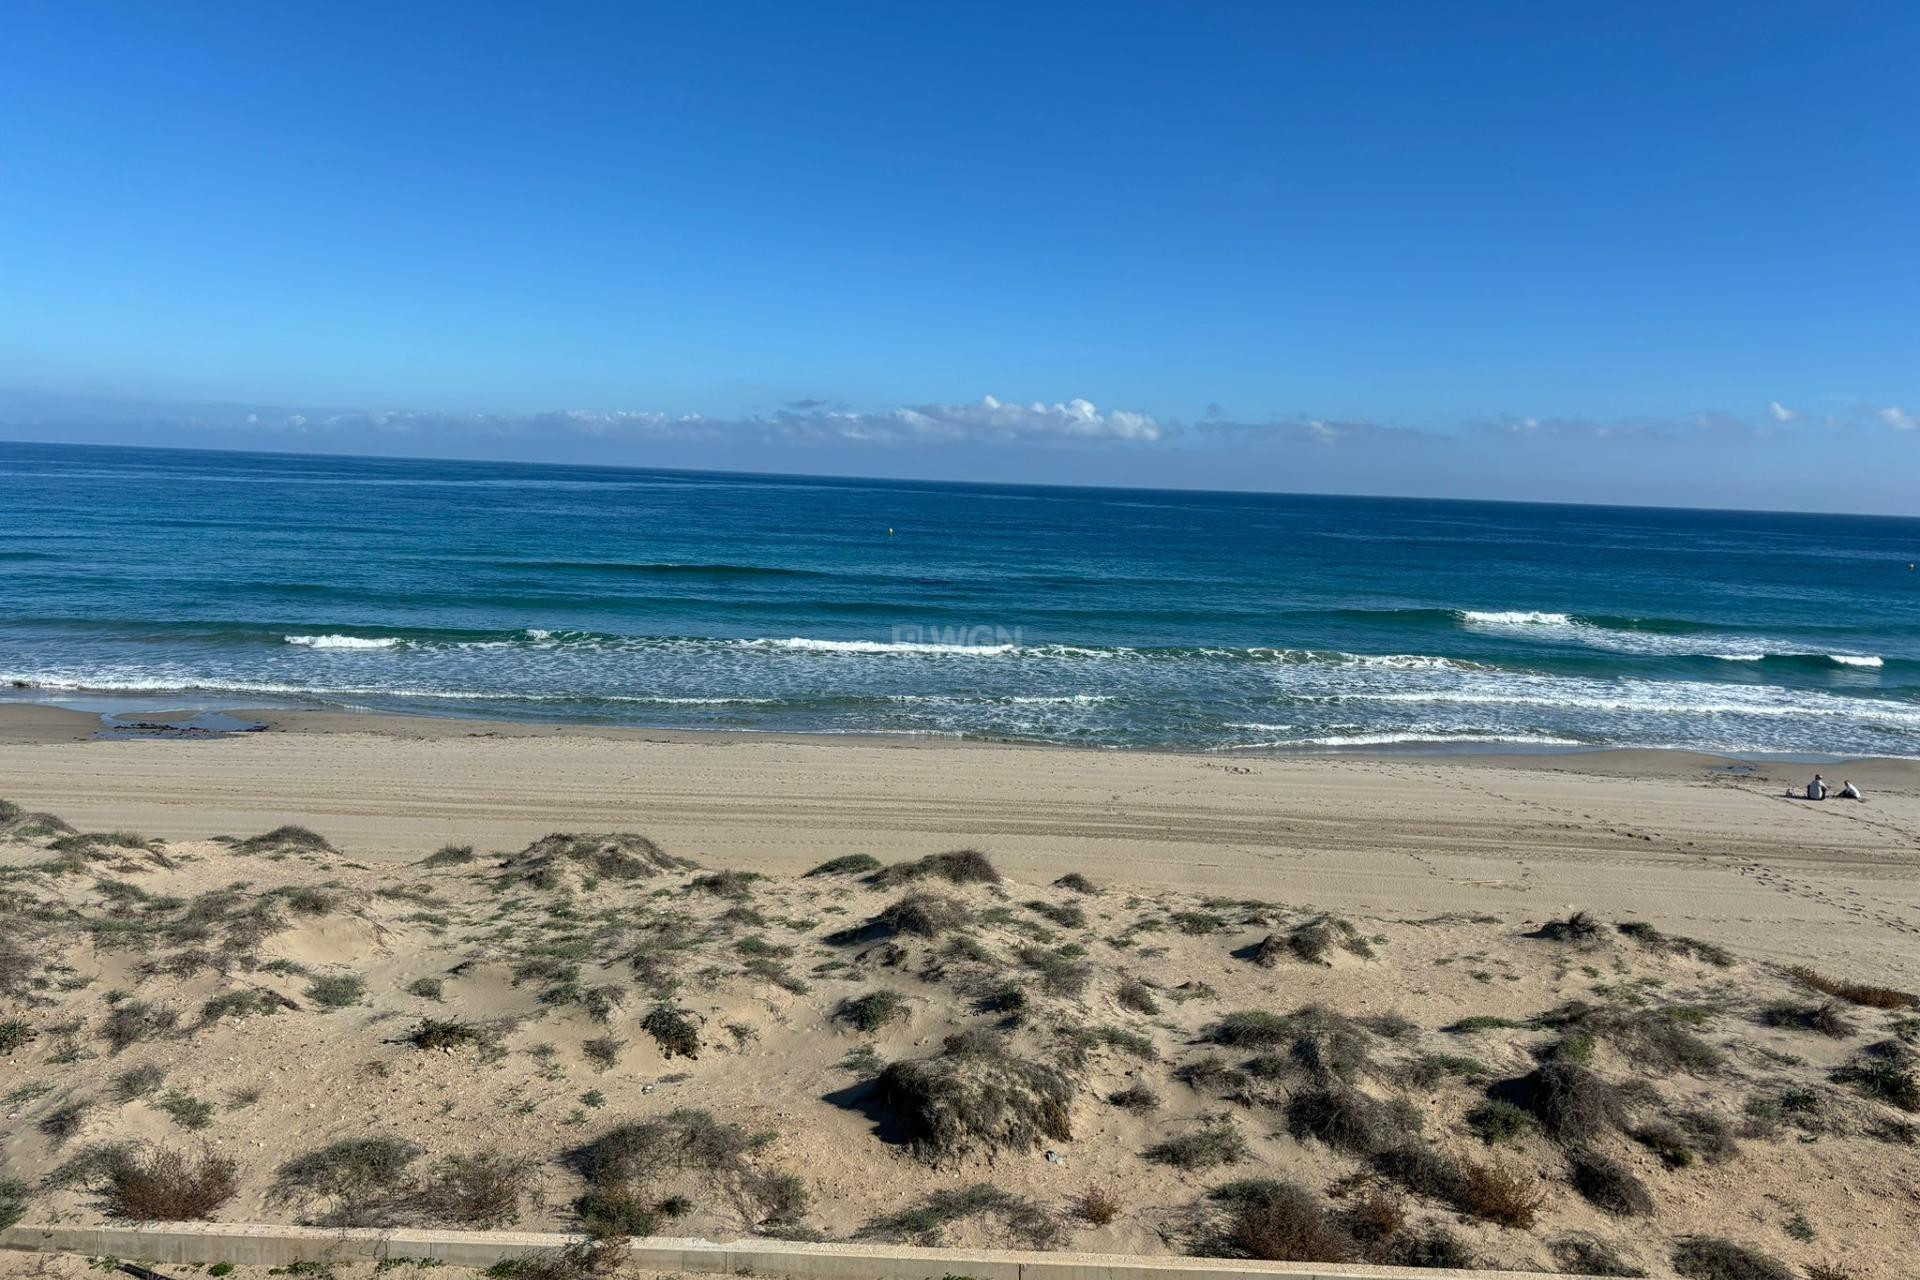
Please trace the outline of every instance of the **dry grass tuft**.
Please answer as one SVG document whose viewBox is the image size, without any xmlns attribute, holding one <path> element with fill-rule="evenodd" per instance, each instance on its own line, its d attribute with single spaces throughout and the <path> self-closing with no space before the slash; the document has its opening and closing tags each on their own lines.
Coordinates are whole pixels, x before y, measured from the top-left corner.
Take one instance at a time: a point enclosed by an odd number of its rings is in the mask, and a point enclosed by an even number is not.
<svg viewBox="0 0 1920 1280">
<path fill-rule="evenodd" d="M 1286 1111 L 1289 1131 L 1298 1138 L 1312 1137 L 1334 1148 L 1354 1155 L 1369 1156 L 1384 1151 L 1398 1142 L 1407 1130 L 1406 1116 L 1392 1105 L 1343 1084 L 1303 1089 L 1290 1098 Z"/>
<path fill-rule="evenodd" d="M 310 1219 L 320 1225 L 349 1227 L 391 1225 L 397 1215 L 400 1198 L 411 1163 L 423 1153 L 417 1144 L 394 1138 L 364 1138 L 338 1141 L 287 1161 L 277 1171 L 272 1193 L 277 1200 L 296 1201 L 315 1206 Z"/>
<path fill-rule="evenodd" d="M 461 845 L 447 844 L 421 860 L 420 865 L 427 868 L 435 868 L 469 864 L 476 860 L 476 854 L 472 845 Z"/>
<path fill-rule="evenodd" d="M 114 1052 L 118 1053 L 133 1044 L 172 1031 L 178 1022 L 178 1012 L 171 1008 L 144 1001 L 130 1000 L 116 1005 L 108 1016 L 101 1032 Z"/>
<path fill-rule="evenodd" d="M 438 1162 L 408 1195 L 409 1208 L 429 1225 L 450 1224 L 485 1230 L 501 1228 L 520 1219 L 523 1208 L 532 1201 L 536 1187 L 537 1165 L 531 1160 L 490 1152 L 448 1157 Z"/>
<path fill-rule="evenodd" d="M 235 1162 L 203 1149 L 197 1156 L 159 1147 L 148 1147 L 119 1154 L 107 1167 L 104 1206 L 109 1217 L 139 1222 L 205 1220 L 234 1197 L 237 1182 Z"/>
<path fill-rule="evenodd" d="M 1652 1196 L 1638 1177 L 1618 1161 L 1594 1151 L 1582 1149 L 1569 1154 L 1573 1185 L 1582 1197 L 1604 1211 L 1621 1216 L 1645 1216 L 1655 1211 Z"/>
<path fill-rule="evenodd" d="M 757 873 L 728 869 L 693 877 L 689 882 L 689 888 L 715 896 L 737 899 L 746 898 L 752 891 L 752 884 L 763 878 Z"/>
<path fill-rule="evenodd" d="M 1330 915 L 1323 915 L 1293 927 L 1286 936 L 1287 946 L 1298 959 L 1310 963 L 1325 963 L 1328 954 L 1335 946 L 1362 959 L 1373 958 L 1372 947 L 1349 921 Z"/>
<path fill-rule="evenodd" d="M 1830 999 L 1815 1005 L 1800 1005 L 1785 1003 L 1770 1005 L 1761 1011 L 1761 1021 L 1769 1026 L 1809 1030 L 1836 1039 L 1844 1039 L 1857 1033 L 1857 1027 L 1838 1001 Z"/>
<path fill-rule="evenodd" d="M 586 1180 L 589 1190 L 577 1204 L 586 1227 L 596 1236 L 650 1234 L 657 1200 L 650 1198 L 652 1188 L 661 1180 L 684 1175 L 725 1192 L 750 1226 L 790 1225 L 798 1220 L 808 1200 L 804 1184 L 795 1176 L 763 1168 L 754 1162 L 774 1140 L 774 1133 L 748 1131 L 737 1125 L 718 1122 L 706 1110 L 680 1109 L 659 1117 L 620 1125 L 566 1155 L 567 1163 Z"/>
<path fill-rule="evenodd" d="M 1582 1233 L 1570 1233 L 1554 1240 L 1550 1246 L 1554 1259 L 1565 1272 L 1586 1276 L 1643 1278 L 1648 1274 L 1645 1270 L 1627 1261 L 1607 1242 L 1597 1237 Z"/>
<path fill-rule="evenodd" d="M 1092 1188 L 1082 1194 L 1073 1201 L 1072 1208 L 1074 1215 L 1084 1222 L 1096 1227 L 1106 1226 L 1115 1220 L 1124 1211 L 1124 1205 L 1114 1193 L 1104 1188 Z"/>
<path fill-rule="evenodd" d="M 1920 1009 L 1920 995 L 1902 990 L 1825 977 L 1807 966 L 1796 966 L 1787 970 L 1792 977 L 1806 987 L 1860 1006 L 1889 1010 Z"/>
<path fill-rule="evenodd" d="M 1687 1280 L 1796 1280 L 1787 1266 L 1768 1256 L 1721 1238 L 1695 1236 L 1681 1241 L 1672 1252 L 1672 1263 L 1675 1271 Z"/>
<path fill-rule="evenodd" d="M 651 840 L 635 832 L 585 834 L 553 833 L 536 841 L 501 863 L 506 874 L 539 889 L 558 889 L 566 886 L 569 874 L 604 879 L 633 880 L 691 867 L 692 862 L 667 854 Z"/>
<path fill-rule="evenodd" d="M 1247 1158 L 1251 1154 L 1243 1137 L 1226 1117 L 1216 1117 L 1197 1128 L 1150 1146 L 1142 1154 L 1148 1160 L 1186 1170 L 1200 1170 L 1238 1162 Z"/>
<path fill-rule="evenodd" d="M 1209 1198 L 1227 1207 L 1227 1218 L 1218 1228 L 1214 1251 L 1264 1261 L 1314 1262 L 1342 1262 L 1353 1258 L 1359 1250 L 1355 1239 L 1312 1192 L 1297 1183 L 1270 1179 L 1246 1179 L 1225 1184 L 1209 1193 Z"/>
<path fill-rule="evenodd" d="M 875 917 L 874 925 L 883 932 L 908 934 L 925 937 L 934 937 L 967 923 L 970 913 L 964 904 L 949 896 L 928 892 L 915 892 L 907 895 L 890 904 Z"/>
<path fill-rule="evenodd" d="M 841 875 L 866 874 L 880 869 L 882 865 L 880 860 L 868 854 L 849 854 L 832 859 L 813 868 L 805 874 L 809 877 Z"/>
<path fill-rule="evenodd" d="M 1575 911 L 1567 919 L 1550 921 L 1542 926 L 1533 936 L 1552 941 L 1574 943 L 1590 943 L 1603 936 L 1604 931 L 1599 921 L 1586 911 Z"/>
<path fill-rule="evenodd" d="M 1546 1196 L 1537 1177 L 1496 1165 L 1484 1165 L 1462 1162 L 1459 1188 L 1453 1202 L 1460 1210 L 1509 1229 L 1527 1229 L 1534 1225 Z"/>
<path fill-rule="evenodd" d="M 1717 944 L 1679 935 L 1666 934 L 1647 922 L 1631 921 L 1618 923 L 1615 927 L 1619 933 L 1630 938 L 1644 948 L 1659 955 L 1678 954 L 1691 956 L 1719 968 L 1729 968 L 1735 963 L 1732 953 Z"/>
<path fill-rule="evenodd" d="M 1549 1135 L 1562 1142 L 1584 1142 L 1625 1126 L 1628 1108 L 1622 1091 L 1579 1064 L 1554 1058 L 1510 1086 L 1518 1104 L 1531 1113 Z"/>
<path fill-rule="evenodd" d="M 338 851 L 323 836 L 303 826 L 288 824 L 264 833 L 236 841 L 232 847 L 238 852 L 249 854 L 271 852 L 309 852 L 334 853 Z"/>
<path fill-rule="evenodd" d="M 656 1042 L 665 1057 L 683 1056 L 689 1059 L 697 1059 L 700 1046 L 698 1024 L 690 1015 L 672 1005 L 663 1003 L 654 1007 L 641 1020 L 641 1026 Z"/>
<path fill-rule="evenodd" d="M 878 887 L 889 887 L 928 877 L 939 877 L 956 885 L 975 884 L 1000 884 L 1002 876 L 983 852 L 970 848 L 926 856 L 918 860 L 891 864 L 872 874 L 868 882 Z"/>
<path fill-rule="evenodd" d="M 23 1219 L 32 1202 L 32 1190 L 24 1181 L 0 1176 L 0 1232 L 15 1225 Z"/>
<path fill-rule="evenodd" d="M 1074 1090 L 1070 1079 L 1053 1067 L 1014 1057 L 1000 1039 L 984 1031 L 948 1037 L 941 1054 L 929 1059 L 899 1061 L 885 1068 L 874 1083 L 872 1102 L 898 1119 L 909 1142 L 923 1158 L 942 1159 L 973 1149 L 1026 1151 L 1038 1146 L 1042 1138 L 1071 1141 L 1069 1109 Z"/>
<path fill-rule="evenodd" d="M 855 1239 L 907 1240 L 927 1247 L 942 1244 L 945 1230 L 951 1223 L 985 1217 L 997 1219 L 1008 1233 L 1029 1247 L 1039 1249 L 1056 1248 L 1063 1235 L 1058 1220 L 1038 1204 L 986 1183 L 977 1183 L 965 1187 L 935 1191 L 904 1210 L 867 1222 L 855 1235 Z"/>
<path fill-rule="evenodd" d="M 841 1001 L 834 1013 L 835 1020 L 843 1022 L 862 1032 L 870 1032 L 896 1021 L 904 1021 L 911 1015 L 907 1000 L 895 990 L 878 990 L 859 997 L 851 997 Z"/>
</svg>

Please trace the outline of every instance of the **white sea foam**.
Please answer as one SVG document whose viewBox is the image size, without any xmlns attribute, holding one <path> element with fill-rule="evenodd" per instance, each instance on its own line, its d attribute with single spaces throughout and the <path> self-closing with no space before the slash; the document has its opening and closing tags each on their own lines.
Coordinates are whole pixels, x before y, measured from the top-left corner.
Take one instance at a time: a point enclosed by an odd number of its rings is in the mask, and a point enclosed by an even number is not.
<svg viewBox="0 0 1920 1280">
<path fill-rule="evenodd" d="M 1575 739 L 1529 734 L 1515 734 L 1383 732 L 1379 733 L 1336 735 L 1225 745 L 1217 750 L 1240 750 L 1294 747 L 1350 747 L 1419 744 L 1494 744 L 1576 746 L 1589 745 Z"/>
<path fill-rule="evenodd" d="M 1774 639 L 1651 632 L 1596 624 L 1567 613 L 1536 611 L 1486 611 L 1462 610 L 1457 615 L 1468 628 L 1489 633 L 1639 655 L 1683 657 L 1707 657 L 1730 662 L 1757 662 L 1772 658 L 1826 658 L 1840 666 L 1881 667 L 1884 660 L 1874 655 L 1828 654 L 1795 647 L 1789 642 Z"/>
<path fill-rule="evenodd" d="M 287 635 L 283 637 L 284 642 L 293 645 L 317 649 L 362 650 L 387 649 L 399 646 L 405 642 L 396 637 L 360 637 L 341 634 L 325 634 L 321 635 Z"/>
<path fill-rule="evenodd" d="M 1512 681 L 1475 687 L 1404 691 L 1343 691 L 1322 695 L 1303 695 L 1313 702 L 1518 707 L 1679 717 L 1716 715 L 1779 718 L 1822 717 L 1920 727 L 1920 704 L 1836 696 L 1772 686 L 1735 686 L 1700 682 L 1598 681 L 1517 678 Z"/>
<path fill-rule="evenodd" d="M 1074 695 L 1017 695 L 1008 697 L 1006 701 L 1013 705 L 1097 705 L 1115 701 L 1114 696 L 1108 695 L 1072 694 Z"/>
<path fill-rule="evenodd" d="M 1020 646 L 1009 643 L 986 645 L 970 645 L 914 642 L 848 641 L 794 637 L 783 639 L 754 639 L 734 642 L 739 646 L 812 652 L 850 654 L 945 654 L 968 656 L 1001 656 L 1019 651 Z"/>
<path fill-rule="evenodd" d="M 1516 610 L 1494 611 L 1461 610 L 1458 615 L 1469 624 L 1496 626 L 1564 626 L 1572 624 L 1573 620 L 1570 614 L 1559 612 Z"/>
</svg>

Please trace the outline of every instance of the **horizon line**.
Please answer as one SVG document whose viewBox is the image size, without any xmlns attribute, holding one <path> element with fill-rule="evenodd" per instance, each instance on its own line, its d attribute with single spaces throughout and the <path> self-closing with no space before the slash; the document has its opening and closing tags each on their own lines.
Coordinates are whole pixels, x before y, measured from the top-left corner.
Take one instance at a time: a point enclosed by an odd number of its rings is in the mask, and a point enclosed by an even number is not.
<svg viewBox="0 0 1920 1280">
<path fill-rule="evenodd" d="M 596 462 L 550 462 L 508 458 L 466 458 L 427 454 L 367 454 L 347 452 L 312 452 L 290 449 L 225 449 L 194 446 L 79 443 L 0 436 L 0 445 L 26 445 L 50 448 L 227 455 L 247 457 L 284 457 L 379 462 L 434 462 L 496 466 L 746 477 L 759 479 L 867 482 L 972 488 L 1019 488 L 1075 492 L 1144 493 L 1428 502 L 1542 508 L 1743 514 L 1920 522 L 1920 515 L 1874 511 L 1841 512 L 1811 509 L 1640 503 L 1559 501 L 1446 496 L 1412 493 L 1367 493 L 1243 488 L 1237 489 L 1171 486 L 1133 486 L 987 480 L 944 480 L 892 475 L 827 472 L 781 472 L 744 469 L 678 467 Z"/>
</svg>

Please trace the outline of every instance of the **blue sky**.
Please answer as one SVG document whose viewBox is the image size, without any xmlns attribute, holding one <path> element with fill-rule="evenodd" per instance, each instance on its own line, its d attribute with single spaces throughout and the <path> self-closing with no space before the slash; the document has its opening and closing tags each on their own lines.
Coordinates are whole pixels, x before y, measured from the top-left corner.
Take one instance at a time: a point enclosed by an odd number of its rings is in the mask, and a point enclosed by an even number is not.
<svg viewBox="0 0 1920 1280">
<path fill-rule="evenodd" d="M 30 0 L 11 6 L 0 69 L 0 436 L 930 475 L 1920 511 L 1919 160 L 1913 88 L 1920 80 L 1920 8 L 1909 4 L 1345 4 L 873 5 L 103 4 Z"/>
</svg>

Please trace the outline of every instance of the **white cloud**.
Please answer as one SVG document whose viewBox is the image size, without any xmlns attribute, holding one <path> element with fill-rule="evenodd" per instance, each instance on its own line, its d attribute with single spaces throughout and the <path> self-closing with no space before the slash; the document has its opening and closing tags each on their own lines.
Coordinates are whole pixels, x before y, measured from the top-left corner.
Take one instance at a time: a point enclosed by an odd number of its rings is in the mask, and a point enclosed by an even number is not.
<svg viewBox="0 0 1920 1280">
<path fill-rule="evenodd" d="M 256 430 L 302 434 L 367 434 L 398 437 L 499 436 L 558 434 L 612 438 L 686 439 L 740 437 L 880 443 L 1050 439 L 1149 442 L 1161 440 L 1164 430 L 1151 415 L 1125 410 L 1104 411 L 1081 397 L 1061 403 L 1010 404 L 989 395 L 976 404 L 921 404 L 872 413 L 831 409 L 816 401 L 803 401 L 769 415 L 730 419 L 639 411 L 599 412 L 577 410 L 521 415 L 405 411 L 336 413 L 322 416 L 248 414 L 241 425 Z"/>
<path fill-rule="evenodd" d="M 1887 425 L 1902 431 L 1913 430 L 1920 425 L 1920 421 L 1897 405 L 1890 405 L 1879 410 L 1878 415 Z"/>
<path fill-rule="evenodd" d="M 1769 403 L 1769 412 L 1772 418 L 1777 422 L 1783 423 L 1792 421 L 1802 416 L 1797 412 L 1790 409 L 1777 400 Z"/>
</svg>

